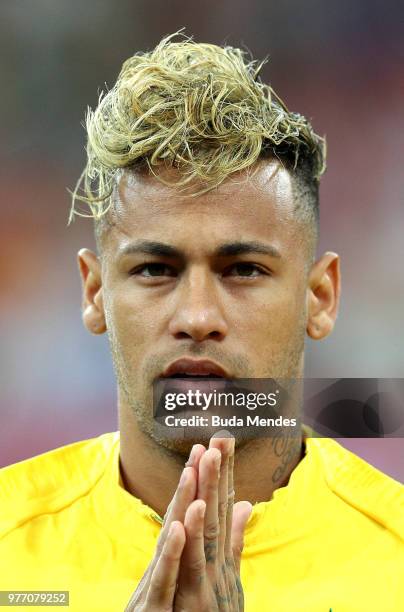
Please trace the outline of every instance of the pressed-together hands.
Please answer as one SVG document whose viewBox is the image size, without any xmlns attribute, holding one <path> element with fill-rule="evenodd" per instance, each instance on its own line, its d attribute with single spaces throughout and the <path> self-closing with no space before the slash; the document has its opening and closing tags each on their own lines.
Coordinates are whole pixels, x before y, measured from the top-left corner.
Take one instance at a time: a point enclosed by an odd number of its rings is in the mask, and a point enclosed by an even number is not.
<svg viewBox="0 0 404 612">
<path fill-rule="evenodd" d="M 193 446 L 189 459 L 183 471 L 176 491 L 166 513 L 154 556 L 124 612 L 210 612 L 217 611 L 238 612 L 244 610 L 243 595 L 240 579 L 240 559 L 243 546 L 244 530 L 252 507 L 250 503 L 244 501 L 234 504 L 233 472 L 234 454 L 234 438 L 211 438 L 208 450 L 199 444 Z"/>
</svg>

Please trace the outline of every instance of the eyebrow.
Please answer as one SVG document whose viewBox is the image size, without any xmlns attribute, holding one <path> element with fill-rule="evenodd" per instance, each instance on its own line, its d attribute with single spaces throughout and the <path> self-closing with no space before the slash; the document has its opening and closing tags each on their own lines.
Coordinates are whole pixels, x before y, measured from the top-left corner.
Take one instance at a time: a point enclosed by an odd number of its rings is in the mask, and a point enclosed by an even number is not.
<svg viewBox="0 0 404 612">
<path fill-rule="evenodd" d="M 231 256 L 235 256 L 244 254 L 253 253 L 268 255 L 272 257 L 279 258 L 281 257 L 280 252 L 272 245 L 266 244 L 259 241 L 239 241 L 237 242 L 233 242 L 227 243 L 221 246 L 216 250 L 215 254 L 222 257 Z"/>
<path fill-rule="evenodd" d="M 237 241 L 223 244 L 214 251 L 214 256 L 221 257 L 225 257 L 236 256 L 246 254 L 261 254 L 268 255 L 275 258 L 282 258 L 279 252 L 274 246 L 258 241 Z M 143 240 L 139 240 L 124 247 L 119 253 L 120 258 L 127 255 L 138 254 L 145 254 L 159 257 L 184 258 L 184 252 L 168 244 L 156 241 Z"/>
<path fill-rule="evenodd" d="M 183 256 L 182 252 L 177 248 L 167 244 L 155 241 L 139 240 L 124 247 L 119 253 L 119 257 L 122 257 L 126 255 L 139 254 L 145 254 L 163 257 L 175 257 L 179 258 Z"/>
</svg>

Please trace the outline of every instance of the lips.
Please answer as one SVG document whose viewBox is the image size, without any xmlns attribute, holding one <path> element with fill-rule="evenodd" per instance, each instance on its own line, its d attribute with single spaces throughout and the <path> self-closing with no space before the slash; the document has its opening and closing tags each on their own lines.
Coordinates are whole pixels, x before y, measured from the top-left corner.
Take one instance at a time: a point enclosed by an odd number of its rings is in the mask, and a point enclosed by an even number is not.
<svg viewBox="0 0 404 612">
<path fill-rule="evenodd" d="M 186 358 L 181 358 L 169 365 L 163 373 L 161 377 L 168 378 L 195 377 L 226 378 L 230 378 L 229 373 L 223 368 L 221 366 L 210 360 L 202 359 L 204 360 L 197 360 Z"/>
</svg>

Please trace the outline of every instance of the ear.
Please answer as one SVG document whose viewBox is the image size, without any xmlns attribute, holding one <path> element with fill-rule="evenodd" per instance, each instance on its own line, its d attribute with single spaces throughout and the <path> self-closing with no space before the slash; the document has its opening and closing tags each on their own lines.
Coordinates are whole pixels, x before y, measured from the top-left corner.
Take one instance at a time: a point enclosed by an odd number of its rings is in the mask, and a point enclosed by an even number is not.
<svg viewBox="0 0 404 612">
<path fill-rule="evenodd" d="M 97 334 L 102 334 L 107 330 L 106 325 L 102 290 L 101 267 L 98 257 L 89 249 L 83 248 L 78 253 L 78 264 L 82 282 L 82 289 L 83 293 L 82 300 L 82 316 L 84 325 L 90 333 Z"/>
<path fill-rule="evenodd" d="M 326 252 L 313 266 L 309 275 L 307 298 L 307 311 L 308 315 L 307 326 L 307 333 L 313 339 L 318 340 L 327 337 L 333 329 L 337 317 L 340 293 L 340 275 L 339 256 L 331 252 Z"/>
</svg>

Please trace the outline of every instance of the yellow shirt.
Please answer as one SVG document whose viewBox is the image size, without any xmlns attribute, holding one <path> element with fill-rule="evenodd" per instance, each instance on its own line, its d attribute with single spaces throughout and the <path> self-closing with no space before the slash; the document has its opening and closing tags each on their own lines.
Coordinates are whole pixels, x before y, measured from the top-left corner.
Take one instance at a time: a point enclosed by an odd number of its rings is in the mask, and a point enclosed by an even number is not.
<svg viewBox="0 0 404 612">
<path fill-rule="evenodd" d="M 277 489 L 271 501 L 256 504 L 247 526 L 241 572 L 247 611 L 272 612 L 397 612 L 404 611 L 404 487 L 330 439 L 307 438 L 306 454 L 293 472 L 287 486 Z M 161 525 L 154 511 L 122 488 L 119 481 L 119 432 L 66 446 L 0 470 L 0 590 L 70 590 L 70 610 L 84 612 L 123 611 L 152 556 Z M 33 610 L 28 605 L 18 610 Z"/>
</svg>

